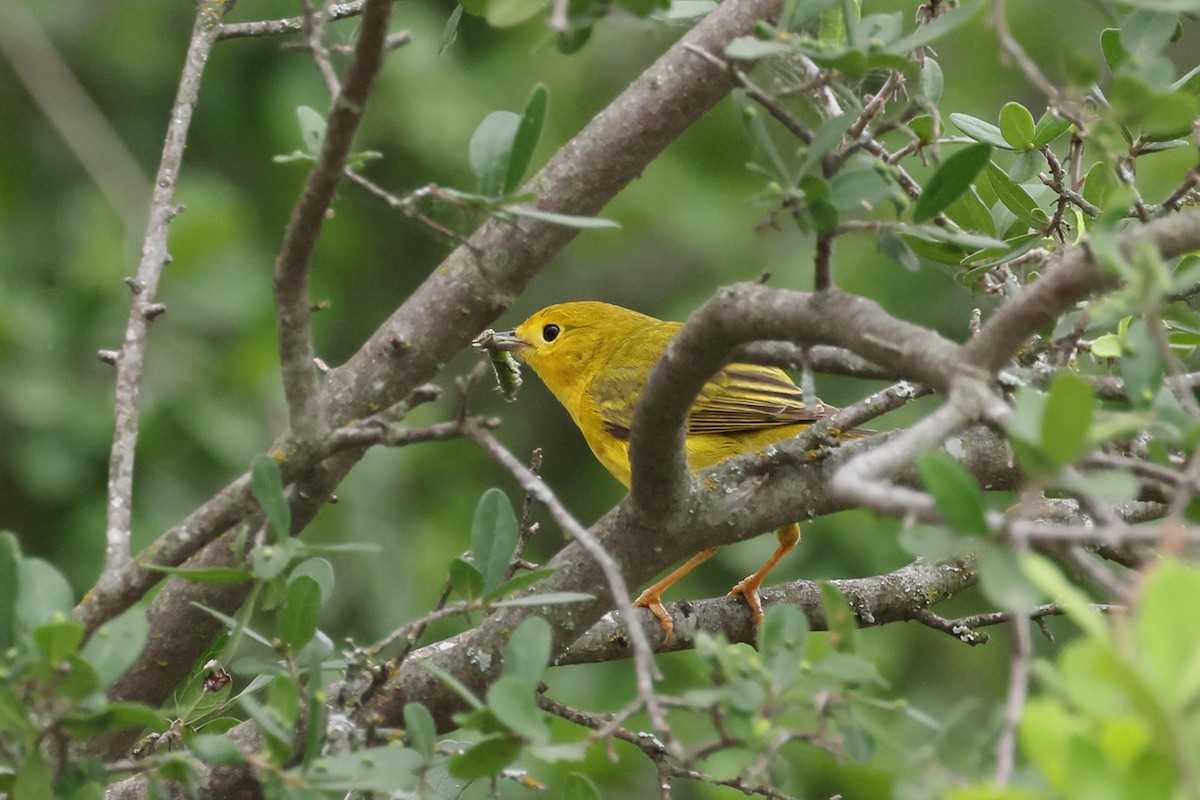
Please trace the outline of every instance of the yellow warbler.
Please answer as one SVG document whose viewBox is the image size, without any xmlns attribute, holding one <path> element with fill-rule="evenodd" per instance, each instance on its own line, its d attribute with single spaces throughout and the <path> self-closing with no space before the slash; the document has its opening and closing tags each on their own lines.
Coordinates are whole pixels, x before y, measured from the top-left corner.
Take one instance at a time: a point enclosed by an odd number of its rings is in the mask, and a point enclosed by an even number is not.
<svg viewBox="0 0 1200 800">
<path fill-rule="evenodd" d="M 530 366 L 569 412 L 596 457 L 625 487 L 630 485 L 629 439 L 636 400 L 654 364 L 684 323 L 663 321 L 614 305 L 598 302 L 573 302 L 549 306 L 535 313 L 511 332 L 486 332 L 475 342 L 480 348 L 510 351 Z M 686 447 L 690 469 L 702 469 L 735 455 L 756 451 L 774 442 L 790 437 L 838 409 L 818 402 L 808 407 L 800 390 L 782 370 L 771 367 L 732 363 L 719 370 L 701 390 L 687 417 Z M 763 616 L 758 590 L 765 575 L 799 540 L 799 526 L 795 522 L 778 529 L 779 547 L 762 568 L 734 586 L 730 594 L 743 594 L 758 624 Z M 649 608 L 661 622 L 667 642 L 672 638 L 673 621 L 661 603 L 661 594 L 695 566 L 714 555 L 716 547 L 706 549 L 641 594 L 634 605 Z"/>
</svg>

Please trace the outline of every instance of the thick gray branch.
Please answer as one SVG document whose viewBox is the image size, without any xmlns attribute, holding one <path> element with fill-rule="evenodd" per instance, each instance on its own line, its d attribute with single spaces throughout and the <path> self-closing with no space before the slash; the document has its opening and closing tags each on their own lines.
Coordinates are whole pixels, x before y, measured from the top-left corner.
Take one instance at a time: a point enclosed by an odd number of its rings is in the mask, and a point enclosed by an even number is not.
<svg viewBox="0 0 1200 800">
<path fill-rule="evenodd" d="M 328 374 L 319 399 L 328 423 L 336 427 L 386 408 L 434 376 L 438 369 L 511 304 L 533 277 L 579 232 L 575 229 L 523 219 L 518 223 L 489 221 L 444 261 L 412 296 L 372 336 L 349 362 Z M 538 209 L 582 215 L 595 214 L 624 186 L 638 176 L 659 153 L 719 101 L 732 88 L 727 75 L 683 49 L 684 42 L 719 51 L 734 37 L 749 33 L 757 21 L 775 16 L 783 0 L 729 0 L 709 15 L 656 62 L 557 154 L 524 188 L 535 195 Z M 183 671 L 204 652 L 212 638 L 204 630 L 166 650 L 156 647 L 161 632 L 154 628 L 134 670 L 146 664 L 165 664 L 155 681 L 145 681 L 130 698 L 156 705 L 169 695 Z M 362 454 L 349 450 L 333 458 L 296 465 L 294 527 L 302 527 Z M 186 537 L 187 546 L 174 550 L 174 559 L 186 558 L 236 524 L 241 505 L 228 497 L 218 513 L 196 512 Z M 117 615 L 143 594 L 123 584 L 98 588 L 76 609 L 94 625 Z M 153 620 L 168 619 L 200 594 L 198 587 L 172 582 L 174 591 L 156 596 L 150 611 Z M 230 487 L 230 494 L 239 495 L 241 487 Z"/>
</svg>

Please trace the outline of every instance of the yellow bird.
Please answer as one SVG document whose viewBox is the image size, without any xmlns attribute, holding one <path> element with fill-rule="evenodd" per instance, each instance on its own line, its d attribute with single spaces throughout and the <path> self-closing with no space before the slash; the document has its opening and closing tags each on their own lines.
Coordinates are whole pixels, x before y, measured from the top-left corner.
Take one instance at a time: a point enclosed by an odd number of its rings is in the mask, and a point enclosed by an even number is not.
<svg viewBox="0 0 1200 800">
<path fill-rule="evenodd" d="M 630 484 L 629 440 L 636 400 L 657 359 L 684 323 L 663 321 L 625 308 L 600 302 L 573 302 L 549 306 L 533 314 L 514 330 L 494 333 L 489 341 L 477 340 L 479 346 L 512 352 L 531 367 L 571 415 L 597 459 L 627 488 Z M 807 406 L 801 391 L 782 369 L 733 362 L 717 372 L 702 389 L 688 414 L 686 444 L 689 467 L 697 471 L 735 455 L 757 451 L 772 443 L 796 435 L 816 421 L 839 410 L 820 402 Z M 743 595 L 758 624 L 764 618 L 758 591 L 766 574 L 799 540 L 799 525 L 793 522 L 777 530 L 778 549 L 760 569 L 735 585 L 729 593 Z M 673 620 L 661 603 L 662 593 L 696 566 L 714 555 L 716 546 L 702 551 L 640 595 L 634 605 L 648 608 L 660 620 L 666 642 L 672 639 Z"/>
</svg>

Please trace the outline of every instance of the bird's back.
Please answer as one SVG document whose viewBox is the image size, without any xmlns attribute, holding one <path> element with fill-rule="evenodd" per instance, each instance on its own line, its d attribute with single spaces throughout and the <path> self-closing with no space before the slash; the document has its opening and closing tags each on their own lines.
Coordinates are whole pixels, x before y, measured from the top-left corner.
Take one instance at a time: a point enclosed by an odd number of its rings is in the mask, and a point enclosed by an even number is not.
<svg viewBox="0 0 1200 800">
<path fill-rule="evenodd" d="M 704 385 L 688 414 L 686 444 L 690 468 L 697 471 L 736 455 L 757 451 L 772 443 L 795 435 L 815 421 L 834 410 L 817 402 L 815 409 L 804 403 L 802 392 L 782 369 L 737 363 L 722 368 Z M 655 320 L 656 324 L 614 349 L 607 363 L 594 371 L 584 396 L 587 400 L 577 422 L 594 454 L 619 481 L 630 486 L 629 439 L 637 400 L 654 364 L 684 324 Z"/>
</svg>

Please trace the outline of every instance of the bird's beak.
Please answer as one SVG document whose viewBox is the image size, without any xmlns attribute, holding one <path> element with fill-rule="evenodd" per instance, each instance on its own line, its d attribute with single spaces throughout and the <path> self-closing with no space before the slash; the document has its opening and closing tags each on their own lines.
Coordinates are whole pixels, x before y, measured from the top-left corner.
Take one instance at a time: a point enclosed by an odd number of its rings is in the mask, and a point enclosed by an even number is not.
<svg viewBox="0 0 1200 800">
<path fill-rule="evenodd" d="M 491 329 L 487 329 L 474 339 L 472 343 L 475 348 L 481 351 L 498 350 L 512 352 L 524 349 L 528 346 L 527 342 L 518 335 L 515 330 L 501 331 L 497 332 Z"/>
</svg>

